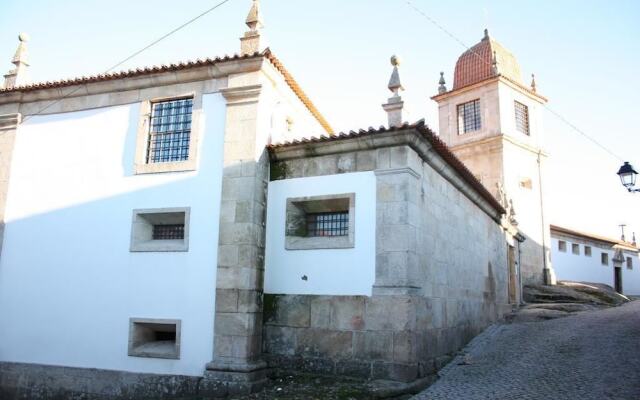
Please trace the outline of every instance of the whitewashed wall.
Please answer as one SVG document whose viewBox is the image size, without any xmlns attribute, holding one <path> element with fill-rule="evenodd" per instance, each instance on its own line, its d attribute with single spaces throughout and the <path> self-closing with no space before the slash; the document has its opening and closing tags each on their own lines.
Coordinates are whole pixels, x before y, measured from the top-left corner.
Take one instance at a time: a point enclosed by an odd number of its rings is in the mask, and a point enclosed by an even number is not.
<svg viewBox="0 0 640 400">
<path fill-rule="evenodd" d="M 552 260 L 556 275 L 558 280 L 565 280 L 603 283 L 614 287 L 614 274 L 613 259 L 615 252 L 610 246 L 602 245 L 598 247 L 596 242 L 581 240 L 577 238 L 571 239 L 564 236 L 560 238 L 556 237 L 552 237 L 552 245 L 551 252 Z M 622 266 L 623 293 L 629 295 L 640 295 L 640 261 L 636 253 L 625 251 L 625 257 L 632 257 L 633 269 L 628 269 L 625 262 Z M 609 256 L 609 262 L 607 266 L 601 264 L 601 253 L 607 253 Z M 559 251 L 558 244 L 559 239 L 566 241 L 566 252 Z M 573 254 L 572 249 L 573 242 L 580 245 L 580 255 Z M 592 247 L 592 256 L 586 256 L 584 250 L 585 244 Z"/>
<path fill-rule="evenodd" d="M 371 295 L 375 274 L 376 188 L 376 178 L 374 172 L 361 172 L 344 174 L 281 180 L 270 182 L 268 192 L 268 199 L 265 270 L 265 292 L 276 294 L 349 295 Z M 296 250 L 285 250 L 286 198 L 338 194 L 355 192 L 355 247 L 348 249 Z M 308 277 L 307 281 L 300 279 L 304 274 Z"/>
<path fill-rule="evenodd" d="M 204 133 L 200 139 L 199 168 L 196 172 L 141 175 L 132 175 L 139 109 L 136 104 L 31 118 L 19 128 L 13 159 L 7 208 L 7 223 L 0 267 L 0 361 L 9 361 L 144 372 L 201 375 L 213 352 L 213 325 L 225 103 L 219 94 L 204 95 Z M 130 253 L 129 248 L 132 209 L 140 208 L 191 207 L 189 253 Z M 169 360 L 129 357 L 127 353 L 129 317 L 182 319 L 181 360 Z"/>
</svg>

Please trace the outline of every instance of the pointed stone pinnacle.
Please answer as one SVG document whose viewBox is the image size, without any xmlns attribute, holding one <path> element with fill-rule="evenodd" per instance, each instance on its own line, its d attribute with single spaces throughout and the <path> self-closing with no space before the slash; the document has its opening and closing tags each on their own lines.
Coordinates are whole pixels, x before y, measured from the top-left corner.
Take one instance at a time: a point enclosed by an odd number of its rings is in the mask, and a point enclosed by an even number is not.
<svg viewBox="0 0 640 400">
<path fill-rule="evenodd" d="M 11 62 L 15 65 L 15 68 L 11 70 L 6 74 L 4 76 L 4 88 L 19 86 L 27 82 L 27 70 L 29 65 L 28 60 L 28 55 L 27 44 L 29 37 L 26 33 L 22 33 L 18 36 L 19 42 L 18 47 Z"/>
<path fill-rule="evenodd" d="M 440 72 L 440 77 L 439 82 L 438 93 L 441 94 L 447 92 L 447 89 L 445 80 L 444 76 L 444 72 Z"/>
<path fill-rule="evenodd" d="M 531 76 L 532 77 L 531 86 L 532 91 L 535 92 L 537 91 L 537 87 L 535 78 L 535 74 L 532 73 Z"/>
<path fill-rule="evenodd" d="M 398 91 L 404 89 L 401 83 L 399 74 L 398 67 L 401 63 L 400 57 L 393 55 L 391 58 L 391 64 L 394 68 L 388 85 L 389 90 L 393 93 L 395 97 L 399 97 Z"/>
<path fill-rule="evenodd" d="M 253 32 L 263 27 L 263 24 L 261 16 L 260 9 L 259 0 L 253 0 L 252 6 L 246 19 L 246 24 Z"/>
</svg>

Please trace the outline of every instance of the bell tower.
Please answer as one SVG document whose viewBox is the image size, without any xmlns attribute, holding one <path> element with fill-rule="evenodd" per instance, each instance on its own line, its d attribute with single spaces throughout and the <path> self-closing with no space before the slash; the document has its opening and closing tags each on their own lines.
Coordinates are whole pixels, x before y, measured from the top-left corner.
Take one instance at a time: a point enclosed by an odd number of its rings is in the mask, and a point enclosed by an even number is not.
<svg viewBox="0 0 640 400">
<path fill-rule="evenodd" d="M 461 55 L 455 65 L 453 88 L 449 91 L 442 72 L 437 95 L 431 98 L 438 103 L 440 136 L 453 152 L 499 200 L 508 211 L 507 219 L 527 238 L 521 247 L 520 269 L 524 283 L 555 283 L 555 278 L 551 267 L 548 247 L 550 242 L 549 223 L 546 218 L 543 190 L 545 182 L 544 163 L 546 156 L 541 147 L 540 139 L 543 128 L 543 106 L 548 100 L 538 93 L 534 76 L 530 85 L 523 84 L 520 67 L 514 55 L 492 38 L 486 29 L 482 40 Z"/>
</svg>

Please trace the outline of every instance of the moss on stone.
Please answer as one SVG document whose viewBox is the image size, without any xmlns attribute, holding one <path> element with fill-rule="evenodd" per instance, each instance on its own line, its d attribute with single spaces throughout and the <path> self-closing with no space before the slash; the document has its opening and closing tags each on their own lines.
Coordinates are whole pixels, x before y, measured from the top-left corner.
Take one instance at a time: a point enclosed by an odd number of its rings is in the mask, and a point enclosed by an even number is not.
<svg viewBox="0 0 640 400">
<path fill-rule="evenodd" d="M 278 162 L 271 162 L 270 167 L 270 178 L 272 181 L 277 180 L 285 179 L 287 174 L 287 166 L 285 162 L 281 161 L 276 161 Z"/>
<path fill-rule="evenodd" d="M 263 317 L 266 322 L 271 321 L 269 320 L 275 319 L 278 307 L 278 295 L 272 294 L 266 294 L 265 292 L 263 303 Z"/>
</svg>

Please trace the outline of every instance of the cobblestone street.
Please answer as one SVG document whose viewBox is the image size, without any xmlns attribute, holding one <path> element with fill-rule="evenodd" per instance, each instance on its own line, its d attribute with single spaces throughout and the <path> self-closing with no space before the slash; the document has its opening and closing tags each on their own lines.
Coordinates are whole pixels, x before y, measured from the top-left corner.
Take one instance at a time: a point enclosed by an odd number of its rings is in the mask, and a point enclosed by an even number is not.
<svg viewBox="0 0 640 400">
<path fill-rule="evenodd" d="M 577 314 L 569 317 L 540 322 L 493 326 L 471 342 L 462 354 L 441 371 L 441 377 L 436 383 L 412 399 L 417 400 L 456 399 L 578 399 L 582 400 L 597 399 L 640 399 L 640 301 L 635 301 L 619 307 Z"/>
</svg>

